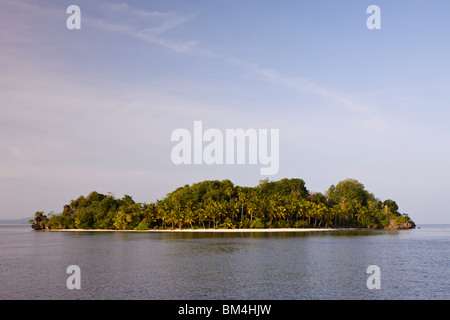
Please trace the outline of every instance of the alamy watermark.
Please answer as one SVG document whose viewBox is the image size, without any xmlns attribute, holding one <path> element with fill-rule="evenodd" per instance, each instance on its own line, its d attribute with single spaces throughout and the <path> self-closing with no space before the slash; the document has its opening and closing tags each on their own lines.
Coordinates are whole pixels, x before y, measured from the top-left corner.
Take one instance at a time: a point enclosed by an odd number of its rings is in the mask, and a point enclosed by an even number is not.
<svg viewBox="0 0 450 320">
<path fill-rule="evenodd" d="M 180 128 L 173 131 L 171 137 L 171 141 L 179 142 L 173 147 L 171 154 L 171 159 L 173 163 L 177 165 L 184 164 L 188 165 L 193 164 L 221 165 L 226 164 L 247 164 L 254 165 L 259 164 L 265 166 L 260 169 L 260 175 L 274 175 L 278 173 L 279 167 L 279 129 L 270 129 L 270 136 L 268 129 L 226 129 L 224 134 L 221 130 L 213 128 L 208 129 L 203 132 L 203 125 L 202 121 L 194 121 L 193 133 L 187 129 Z"/>
<path fill-rule="evenodd" d="M 379 266 L 375 265 L 371 265 L 367 267 L 366 273 L 371 274 L 368 278 L 366 282 L 366 284 L 367 288 L 371 290 L 374 289 L 381 289 L 381 270 Z"/>
<path fill-rule="evenodd" d="M 66 272 L 68 274 L 72 274 L 67 278 L 66 283 L 67 288 L 71 290 L 76 289 L 81 289 L 81 270 L 79 266 L 77 265 L 71 265 L 67 267 Z"/>
<path fill-rule="evenodd" d="M 72 14 L 67 18 L 66 22 L 66 25 L 67 29 L 72 30 L 76 29 L 77 30 L 81 29 L 81 10 L 79 6 L 75 5 L 71 5 L 67 7 L 66 12 L 68 14 Z"/>
<path fill-rule="evenodd" d="M 367 18 L 366 23 L 366 25 L 369 30 L 374 30 L 374 29 L 378 30 L 381 29 L 381 10 L 379 6 L 375 5 L 371 5 L 367 8 L 366 13 L 368 14 L 372 14 Z"/>
</svg>

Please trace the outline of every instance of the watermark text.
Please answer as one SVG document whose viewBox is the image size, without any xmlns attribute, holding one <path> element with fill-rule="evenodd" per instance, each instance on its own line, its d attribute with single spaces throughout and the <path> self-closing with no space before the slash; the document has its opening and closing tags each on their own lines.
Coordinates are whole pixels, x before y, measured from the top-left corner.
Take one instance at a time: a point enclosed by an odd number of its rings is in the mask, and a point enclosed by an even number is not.
<svg viewBox="0 0 450 320">
<path fill-rule="evenodd" d="M 171 137 L 171 141 L 179 142 L 173 148 L 171 154 L 171 159 L 174 164 L 205 164 L 210 165 L 215 164 L 219 165 L 226 164 L 249 164 L 254 165 L 259 164 L 265 166 L 260 169 L 260 175 L 273 175 L 279 172 L 279 129 L 270 129 L 270 136 L 268 129 L 226 129 L 224 135 L 221 130 L 212 128 L 208 129 L 203 132 L 203 125 L 202 121 L 194 121 L 193 133 L 187 129 L 180 128 L 173 131 Z"/>
</svg>

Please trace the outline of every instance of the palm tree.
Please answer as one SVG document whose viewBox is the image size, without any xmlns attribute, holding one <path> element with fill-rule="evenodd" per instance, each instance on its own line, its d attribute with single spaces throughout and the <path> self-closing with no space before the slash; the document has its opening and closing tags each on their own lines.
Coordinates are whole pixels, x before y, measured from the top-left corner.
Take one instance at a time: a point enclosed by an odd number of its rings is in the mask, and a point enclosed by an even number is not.
<svg viewBox="0 0 450 320">
<path fill-rule="evenodd" d="M 165 226 L 166 214 L 166 203 L 162 201 L 158 200 L 156 206 L 156 215 L 157 219 L 161 220 L 164 229 Z"/>
<path fill-rule="evenodd" d="M 357 227 L 358 225 L 358 224 L 363 226 L 364 227 L 368 226 L 369 222 L 370 224 L 370 219 L 369 210 L 365 207 L 363 207 L 359 209 L 358 213 L 355 214 L 357 221 Z"/>
<path fill-rule="evenodd" d="M 230 217 L 232 220 L 237 219 L 238 215 L 240 211 L 240 204 L 238 200 L 234 199 L 230 205 Z"/>
<path fill-rule="evenodd" d="M 215 214 L 218 217 L 220 221 L 220 224 L 222 221 L 222 216 L 224 215 L 225 211 L 225 204 L 220 201 L 215 201 L 213 203 Z M 215 229 L 217 226 L 217 224 L 215 220 Z"/>
<path fill-rule="evenodd" d="M 171 229 L 174 229 L 174 223 L 176 219 L 176 211 L 172 208 L 170 208 L 166 213 L 166 221 L 171 224 Z"/>
<path fill-rule="evenodd" d="M 205 228 L 204 221 L 205 221 L 207 217 L 207 213 L 205 208 L 203 206 L 198 208 L 197 209 L 197 217 L 199 225 L 202 224 L 203 228 L 204 230 Z"/>
<path fill-rule="evenodd" d="M 192 200 L 189 200 L 186 205 L 184 209 L 185 210 L 184 215 L 184 221 L 187 225 L 188 223 L 193 229 L 193 225 L 192 224 L 195 220 L 195 214 L 196 212 L 194 204 Z"/>
<path fill-rule="evenodd" d="M 273 199 L 269 199 L 268 202 L 268 213 L 271 224 L 273 221 L 273 220 L 277 218 L 277 212 L 276 210 L 277 206 L 277 202 Z"/>
<path fill-rule="evenodd" d="M 232 187 L 228 187 L 226 190 L 226 193 L 229 197 L 229 202 L 231 205 L 231 201 L 232 197 L 231 196 L 233 192 L 233 188 Z"/>
<path fill-rule="evenodd" d="M 335 205 L 330 209 L 331 213 L 332 220 L 334 217 L 334 225 L 338 225 L 338 217 L 340 221 L 339 224 L 340 226 L 341 222 L 341 209 L 339 205 Z"/>
<path fill-rule="evenodd" d="M 325 204 L 321 203 L 317 206 L 316 217 L 318 220 L 319 218 L 319 223 L 317 227 L 320 228 L 320 226 L 322 222 L 323 219 L 327 219 L 328 209 Z"/>
<path fill-rule="evenodd" d="M 288 214 L 289 220 L 297 220 L 297 215 L 299 203 L 298 198 L 296 194 L 297 193 L 296 191 L 292 191 L 288 196 L 287 199 L 286 204 L 287 202 Z"/>
<path fill-rule="evenodd" d="M 286 208 L 284 206 L 280 205 L 279 205 L 275 207 L 277 208 L 275 210 L 276 214 L 277 218 L 278 216 L 279 222 L 281 222 L 281 219 L 284 219 L 286 215 Z"/>
<path fill-rule="evenodd" d="M 241 226 L 243 222 L 243 214 L 244 206 L 246 199 L 245 194 L 242 189 L 243 188 L 238 188 L 238 198 L 240 203 L 241 209 Z"/>
<path fill-rule="evenodd" d="M 154 203 L 150 203 L 145 209 L 146 217 L 149 226 L 150 228 L 151 224 L 157 220 L 157 213 L 156 206 Z"/>
<path fill-rule="evenodd" d="M 308 204 L 306 200 L 303 199 L 302 198 L 298 204 L 298 209 L 296 214 L 296 218 L 299 218 L 303 220 L 304 217 L 306 217 L 307 208 L 307 204 Z"/>
<path fill-rule="evenodd" d="M 214 203 L 214 201 L 210 198 L 207 203 L 205 208 L 207 219 L 208 217 L 209 222 L 208 227 L 210 228 L 211 219 L 213 219 L 214 224 L 214 228 L 215 228 L 216 220 L 216 209 Z"/>
<path fill-rule="evenodd" d="M 311 224 L 311 218 L 314 216 L 315 212 L 314 213 L 315 207 L 315 203 L 311 202 L 305 202 L 305 208 L 306 206 L 305 213 L 305 217 L 308 218 L 308 224 Z"/>
<path fill-rule="evenodd" d="M 249 200 L 247 204 L 247 211 L 250 215 L 250 222 L 251 220 L 252 222 L 254 213 L 258 210 L 258 206 L 259 198 L 257 195 L 253 195 Z"/>
</svg>

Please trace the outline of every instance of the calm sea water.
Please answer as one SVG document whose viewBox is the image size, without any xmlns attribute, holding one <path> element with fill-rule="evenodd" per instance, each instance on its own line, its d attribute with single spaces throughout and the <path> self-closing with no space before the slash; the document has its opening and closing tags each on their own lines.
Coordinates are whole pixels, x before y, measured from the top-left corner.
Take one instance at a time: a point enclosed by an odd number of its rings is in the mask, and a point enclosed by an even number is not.
<svg viewBox="0 0 450 320">
<path fill-rule="evenodd" d="M 346 231 L 291 233 L 132 233 L 110 232 L 34 232 L 27 226 L 12 226 L 2 225 L 0 229 L 0 299 L 209 299 L 284 299 L 450 299 L 450 225 L 422 225 L 420 229 L 404 231 Z M 81 289 L 69 290 L 65 283 L 69 276 L 66 272 L 69 265 L 79 265 L 81 272 Z M 366 272 L 368 265 L 380 266 L 381 289 L 368 289 L 366 283 L 369 276 Z"/>
</svg>

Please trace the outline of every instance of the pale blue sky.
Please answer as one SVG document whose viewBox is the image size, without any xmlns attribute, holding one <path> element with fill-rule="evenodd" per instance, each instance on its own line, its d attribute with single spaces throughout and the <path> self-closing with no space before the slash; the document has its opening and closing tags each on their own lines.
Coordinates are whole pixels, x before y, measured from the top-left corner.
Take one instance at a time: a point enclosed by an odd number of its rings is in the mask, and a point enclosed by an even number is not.
<svg viewBox="0 0 450 320">
<path fill-rule="evenodd" d="M 0 151 L 0 184 L 1 218 L 20 218 L 33 215 L 36 210 L 59 212 L 69 200 L 93 191 L 132 195 L 136 201 L 155 201 L 179 186 L 207 179 L 229 179 L 238 185 L 255 186 L 261 178 L 259 165 L 174 165 L 171 161 L 171 132 L 178 128 L 193 129 L 193 120 L 202 120 L 204 128 L 231 128 L 280 129 L 280 171 L 271 180 L 294 177 L 304 179 L 309 190 L 322 192 L 345 178 L 355 178 L 382 200 L 391 198 L 418 223 L 450 223 L 447 185 L 450 178 L 450 153 L 447 148 L 450 135 L 450 44 L 448 40 L 450 3 L 446 1 L 229 1 L 24 1 L 0 0 Z M 71 3 L 81 7 L 81 30 L 68 30 L 66 9 Z M 367 7 L 372 4 L 381 7 L 381 30 L 366 29 Z"/>
</svg>

